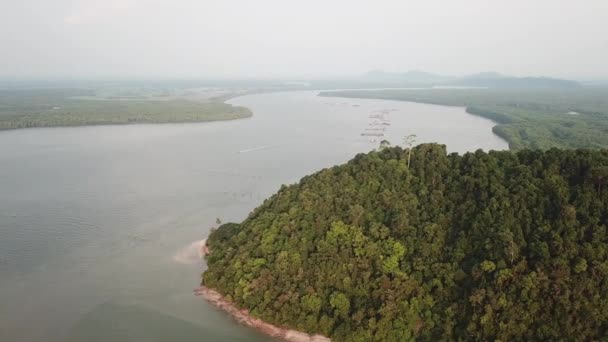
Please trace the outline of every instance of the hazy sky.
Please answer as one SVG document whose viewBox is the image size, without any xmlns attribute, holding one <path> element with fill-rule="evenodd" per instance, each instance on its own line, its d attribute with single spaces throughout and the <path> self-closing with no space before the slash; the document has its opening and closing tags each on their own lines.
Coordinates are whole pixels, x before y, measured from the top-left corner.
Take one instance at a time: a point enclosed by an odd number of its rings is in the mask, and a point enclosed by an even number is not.
<svg viewBox="0 0 608 342">
<path fill-rule="evenodd" d="M 517 75 L 541 75 L 582 78 L 608 78 L 608 0 L 422 0 L 418 1 L 356 0 L 13 0 L 0 0 L 0 78 L 27 77 L 101 77 L 105 78 L 162 77 L 198 78 L 207 77 L 238 77 L 317 76 L 359 74 L 374 69 L 390 71 L 423 70 L 456 75 L 473 72 L 491 70 Z"/>
</svg>

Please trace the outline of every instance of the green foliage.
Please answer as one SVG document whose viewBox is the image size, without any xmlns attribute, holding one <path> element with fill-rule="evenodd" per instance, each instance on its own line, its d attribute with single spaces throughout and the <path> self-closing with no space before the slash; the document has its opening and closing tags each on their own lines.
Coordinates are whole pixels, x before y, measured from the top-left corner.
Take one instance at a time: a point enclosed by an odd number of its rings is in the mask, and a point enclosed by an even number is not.
<svg viewBox="0 0 608 342">
<path fill-rule="evenodd" d="M 378 150 L 381 150 L 387 148 L 391 146 L 390 142 L 387 140 L 382 140 L 379 145 Z"/>
<path fill-rule="evenodd" d="M 493 120 L 498 124 L 492 131 L 508 141 L 511 149 L 520 149 L 529 148 L 546 150 L 554 147 L 561 148 L 608 148 L 608 88 L 587 86 L 572 88 L 467 89 L 397 90 L 373 90 L 326 92 L 320 94 L 324 96 L 338 96 L 342 97 L 387 99 L 466 107 L 467 112 Z"/>
<path fill-rule="evenodd" d="M 580 273 L 586 271 L 588 266 L 587 263 L 587 261 L 583 258 L 581 258 L 577 260 L 574 268 L 575 273 Z"/>
<path fill-rule="evenodd" d="M 312 294 L 308 295 L 306 295 L 302 297 L 302 301 L 301 301 L 303 308 L 307 310 L 307 311 L 315 314 L 319 313 L 323 303 L 321 298 L 318 295 Z"/>
<path fill-rule="evenodd" d="M 383 260 L 382 265 L 382 272 L 386 274 L 393 274 L 397 272 L 399 268 L 399 262 L 405 253 L 405 249 L 402 244 L 397 241 L 390 239 L 387 245 L 387 254 Z"/>
<path fill-rule="evenodd" d="M 608 329 L 608 191 L 600 191 L 608 164 L 608 150 L 528 150 L 446 155 L 444 145 L 424 144 L 413 148 L 411 167 L 407 168 L 408 151 L 397 147 L 358 155 L 346 164 L 326 169 L 304 178 L 297 184 L 284 187 L 255 210 L 240 224 L 224 224 L 209 236 L 208 270 L 203 274 L 203 282 L 266 321 L 307 331 L 325 334 L 338 341 L 481 340 L 599 340 Z"/>
<path fill-rule="evenodd" d="M 495 266 L 494 262 L 485 260 L 485 261 L 482 262 L 480 266 L 483 271 L 488 272 L 493 272 L 496 268 L 496 264 Z"/>
<path fill-rule="evenodd" d="M 342 293 L 338 292 L 334 292 L 330 298 L 330 303 L 331 307 L 335 309 L 335 315 L 344 318 L 348 318 L 349 314 L 350 306 L 350 302 L 346 296 Z"/>
</svg>

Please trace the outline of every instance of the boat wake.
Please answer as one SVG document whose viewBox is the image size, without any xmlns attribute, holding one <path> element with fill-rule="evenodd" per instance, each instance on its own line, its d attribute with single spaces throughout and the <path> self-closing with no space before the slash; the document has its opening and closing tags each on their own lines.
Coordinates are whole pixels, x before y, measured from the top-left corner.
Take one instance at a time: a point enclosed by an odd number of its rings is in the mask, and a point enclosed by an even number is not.
<svg viewBox="0 0 608 342">
<path fill-rule="evenodd" d="M 247 153 L 262 150 L 278 146 L 279 145 L 265 145 L 267 146 L 263 146 L 246 149 L 238 151 L 238 153 Z"/>
</svg>

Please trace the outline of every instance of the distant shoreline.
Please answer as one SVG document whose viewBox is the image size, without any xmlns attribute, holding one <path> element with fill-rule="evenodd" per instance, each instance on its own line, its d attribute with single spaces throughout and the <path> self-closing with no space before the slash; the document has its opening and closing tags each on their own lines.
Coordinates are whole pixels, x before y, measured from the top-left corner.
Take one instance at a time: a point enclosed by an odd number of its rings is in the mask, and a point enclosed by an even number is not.
<svg viewBox="0 0 608 342">
<path fill-rule="evenodd" d="M 47 94 L 40 90 L 26 90 L 17 92 L 17 95 L 3 95 L 0 91 L 0 102 L 5 101 L 5 105 L 0 110 L 0 132 L 22 129 L 39 128 L 130 125 L 141 124 L 177 124 L 225 121 L 249 118 L 253 116 L 252 109 L 227 103 L 232 98 L 252 93 L 253 91 L 241 93 L 234 92 L 222 94 L 204 99 L 193 97 L 176 97 L 162 100 L 142 98 L 134 99 L 94 98 L 88 99 L 76 98 L 80 94 L 75 90 L 60 90 Z M 36 96 L 49 98 L 40 99 Z"/>
<path fill-rule="evenodd" d="M 118 122 L 114 123 L 108 122 L 91 123 L 81 124 L 59 125 L 34 126 L 28 127 L 0 128 L 0 133 L 5 132 L 29 129 L 42 129 L 65 128 L 79 128 L 86 127 L 109 126 L 124 126 L 149 125 L 185 124 L 208 123 L 226 121 L 232 121 L 246 119 L 253 117 L 253 113 L 247 107 L 241 107 L 250 113 L 239 114 L 233 117 L 203 119 L 199 120 L 188 120 L 180 121 L 182 120 L 170 121 L 147 121 L 125 122 Z"/>
<path fill-rule="evenodd" d="M 492 128 L 492 132 L 497 136 L 504 140 L 508 145 L 509 149 L 513 149 L 513 144 L 512 139 L 497 127 L 502 124 L 505 124 L 506 116 L 489 115 L 497 113 L 489 113 L 481 111 L 469 105 L 453 104 L 449 104 L 438 101 L 422 100 L 424 99 L 414 98 L 402 99 L 388 96 L 384 97 L 380 96 L 376 97 L 348 93 L 350 92 L 340 90 L 338 91 L 323 91 L 319 93 L 319 97 L 341 97 L 355 99 L 370 99 L 396 101 L 417 103 L 437 106 L 441 106 L 463 108 L 466 113 L 472 115 L 487 119 L 491 121 L 495 124 Z M 447 90 L 454 89 L 485 89 L 483 88 L 436 88 L 439 89 Z M 368 90 L 362 90 L 365 92 L 371 92 L 378 91 L 378 89 L 372 89 Z M 435 88 L 421 88 L 415 90 L 432 90 Z M 357 92 L 361 90 L 353 90 Z"/>
<path fill-rule="evenodd" d="M 606 88 L 581 87 L 573 88 L 555 88 L 538 87 L 530 88 L 448 89 L 375 90 L 323 91 L 318 96 L 366 99 L 390 100 L 458 107 L 463 107 L 467 113 L 493 121 L 492 132 L 507 142 L 511 150 L 531 149 L 546 150 L 553 148 L 580 149 L 578 148 L 603 149 L 608 148 L 608 137 L 605 133 L 608 127 L 605 117 L 608 110 L 608 101 L 606 101 Z"/>
</svg>

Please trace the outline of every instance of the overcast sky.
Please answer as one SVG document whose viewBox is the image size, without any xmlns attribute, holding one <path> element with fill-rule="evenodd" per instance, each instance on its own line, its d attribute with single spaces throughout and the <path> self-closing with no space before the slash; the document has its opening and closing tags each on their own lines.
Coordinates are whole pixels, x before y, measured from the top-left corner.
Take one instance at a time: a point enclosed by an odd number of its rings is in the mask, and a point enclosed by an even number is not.
<svg viewBox="0 0 608 342">
<path fill-rule="evenodd" d="M 0 0 L 0 78 L 30 77 L 91 78 L 176 77 L 180 78 L 318 76 L 358 74 L 377 69 L 392 71 L 422 70 L 454 75 L 491 70 L 516 75 L 541 75 L 575 78 L 608 78 L 608 0 L 422 0 L 418 1 L 388 0 L 126 0 Z"/>
</svg>

